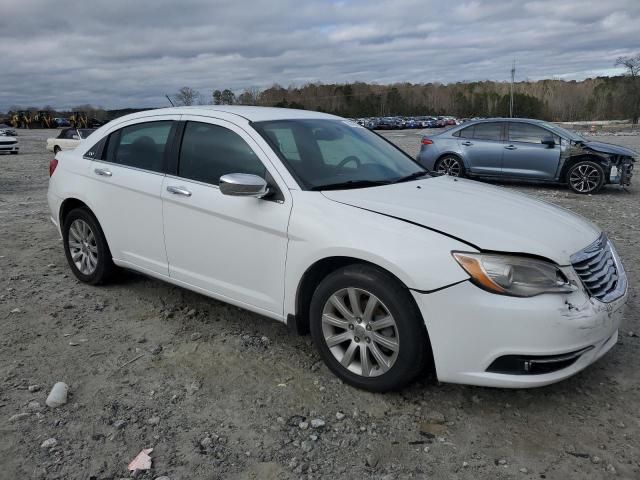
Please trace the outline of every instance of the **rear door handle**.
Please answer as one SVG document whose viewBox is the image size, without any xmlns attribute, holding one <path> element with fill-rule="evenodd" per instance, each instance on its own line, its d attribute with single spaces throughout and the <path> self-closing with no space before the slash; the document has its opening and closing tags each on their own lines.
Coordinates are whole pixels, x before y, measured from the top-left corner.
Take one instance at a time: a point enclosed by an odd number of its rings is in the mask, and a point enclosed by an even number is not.
<svg viewBox="0 0 640 480">
<path fill-rule="evenodd" d="M 507 145 L 509 146 L 505 146 L 504 148 L 510 150 L 516 150 L 517 148 L 516 146 L 512 145 Z"/>
<path fill-rule="evenodd" d="M 95 170 L 94 168 L 94 173 L 100 176 L 110 177 L 112 176 L 112 172 L 108 169 L 104 168 L 96 168 Z"/>
<path fill-rule="evenodd" d="M 462 142 L 461 145 L 465 146 L 469 146 L 473 145 L 473 143 L 468 141 L 464 141 L 466 142 Z"/>
<path fill-rule="evenodd" d="M 193 194 L 192 193 L 184 187 L 172 186 L 167 186 L 167 190 L 168 192 L 176 195 L 180 195 L 184 196 L 189 197 Z"/>
</svg>

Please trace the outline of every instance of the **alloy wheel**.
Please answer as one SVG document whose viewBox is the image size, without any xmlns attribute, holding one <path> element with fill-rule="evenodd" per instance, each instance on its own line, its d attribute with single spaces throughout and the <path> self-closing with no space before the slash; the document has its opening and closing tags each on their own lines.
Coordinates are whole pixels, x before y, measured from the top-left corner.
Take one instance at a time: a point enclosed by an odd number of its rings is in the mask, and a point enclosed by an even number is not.
<svg viewBox="0 0 640 480">
<path fill-rule="evenodd" d="M 579 166 L 572 171 L 569 180 L 572 187 L 577 191 L 583 193 L 587 193 L 596 189 L 600 182 L 600 173 L 596 167 L 586 164 Z"/>
<path fill-rule="evenodd" d="M 459 160 L 453 157 L 445 157 L 439 161 L 436 171 L 439 173 L 458 177 L 461 173 L 461 166 Z"/>
<path fill-rule="evenodd" d="M 399 353 L 399 336 L 397 324 L 393 316 L 381 300 L 366 290 L 355 288 L 345 288 L 334 293 L 327 301 L 323 309 L 322 320 L 322 332 L 325 343 L 335 358 L 343 367 L 356 374 L 365 377 L 375 377 L 383 374 L 393 367 Z"/>
<path fill-rule="evenodd" d="M 77 269 L 84 275 L 89 275 L 93 274 L 97 267 L 98 263 L 98 249 L 95 236 L 88 223 L 81 219 L 76 219 L 70 224 L 69 232 L 68 243 L 72 261 Z"/>
</svg>

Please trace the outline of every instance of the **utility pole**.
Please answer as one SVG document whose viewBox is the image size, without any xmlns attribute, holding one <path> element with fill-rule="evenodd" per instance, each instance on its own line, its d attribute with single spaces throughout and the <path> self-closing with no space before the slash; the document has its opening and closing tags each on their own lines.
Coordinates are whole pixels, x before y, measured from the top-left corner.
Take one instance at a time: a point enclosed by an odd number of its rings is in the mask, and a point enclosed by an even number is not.
<svg viewBox="0 0 640 480">
<path fill-rule="evenodd" d="M 514 100 L 513 94 L 515 75 L 515 58 L 513 61 L 511 72 L 511 76 L 510 95 L 510 118 L 513 118 Z"/>
</svg>

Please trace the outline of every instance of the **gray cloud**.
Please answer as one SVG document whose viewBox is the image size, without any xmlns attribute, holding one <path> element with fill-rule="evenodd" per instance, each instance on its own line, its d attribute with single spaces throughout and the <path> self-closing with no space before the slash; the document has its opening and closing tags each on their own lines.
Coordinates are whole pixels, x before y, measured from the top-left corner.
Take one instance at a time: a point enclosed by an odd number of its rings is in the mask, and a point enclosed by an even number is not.
<svg viewBox="0 0 640 480">
<path fill-rule="evenodd" d="M 0 6 L 0 43 L 2 50 L 0 76 L 0 111 L 14 104 L 26 106 L 50 104 L 62 109 L 86 102 L 111 108 L 165 105 L 164 93 L 173 93 L 186 84 L 209 96 L 214 88 L 268 87 L 276 82 L 285 86 L 310 82 L 449 82 L 486 79 L 507 80 L 512 59 L 516 58 L 518 79 L 558 78 L 577 79 L 616 72 L 612 65 L 617 56 L 638 52 L 637 27 L 640 21 L 640 3 L 636 0 L 615 0 L 592 2 L 573 0 L 473 0 L 457 2 L 422 0 L 258 0 L 108 1 L 99 2 L 3 0 Z"/>
</svg>

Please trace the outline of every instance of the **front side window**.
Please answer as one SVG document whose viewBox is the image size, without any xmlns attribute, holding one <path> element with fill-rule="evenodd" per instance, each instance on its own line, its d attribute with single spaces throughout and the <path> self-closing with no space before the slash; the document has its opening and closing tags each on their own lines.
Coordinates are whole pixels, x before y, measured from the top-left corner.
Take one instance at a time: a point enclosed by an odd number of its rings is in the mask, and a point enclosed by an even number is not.
<svg viewBox="0 0 640 480">
<path fill-rule="evenodd" d="M 541 144 L 545 138 L 553 137 L 553 135 L 548 131 L 538 126 L 522 122 L 511 122 L 509 125 L 509 141 L 514 142 Z"/>
<path fill-rule="evenodd" d="M 239 135 L 224 127 L 200 122 L 187 122 L 182 141 L 178 170 L 178 176 L 214 185 L 218 185 L 221 176 L 232 173 L 255 174 L 265 179 L 266 169 L 253 150 Z"/>
<path fill-rule="evenodd" d="M 479 123 L 474 126 L 474 131 L 473 138 L 479 140 L 490 140 L 497 141 L 501 140 L 502 134 L 502 124 L 497 122 L 490 122 L 486 123 Z"/>
<path fill-rule="evenodd" d="M 319 190 L 325 188 L 356 188 L 400 181 L 411 175 L 426 174 L 425 170 L 404 153 L 374 133 L 356 123 L 343 120 L 321 119 L 297 119 L 256 122 L 251 124 L 274 149 L 285 165 L 303 188 Z"/>
<path fill-rule="evenodd" d="M 163 168 L 165 151 L 173 123 L 172 121 L 157 121 L 137 124 L 126 127 L 112 134 L 109 138 L 107 146 L 107 159 L 118 164 L 152 171 L 161 172 Z"/>
</svg>

